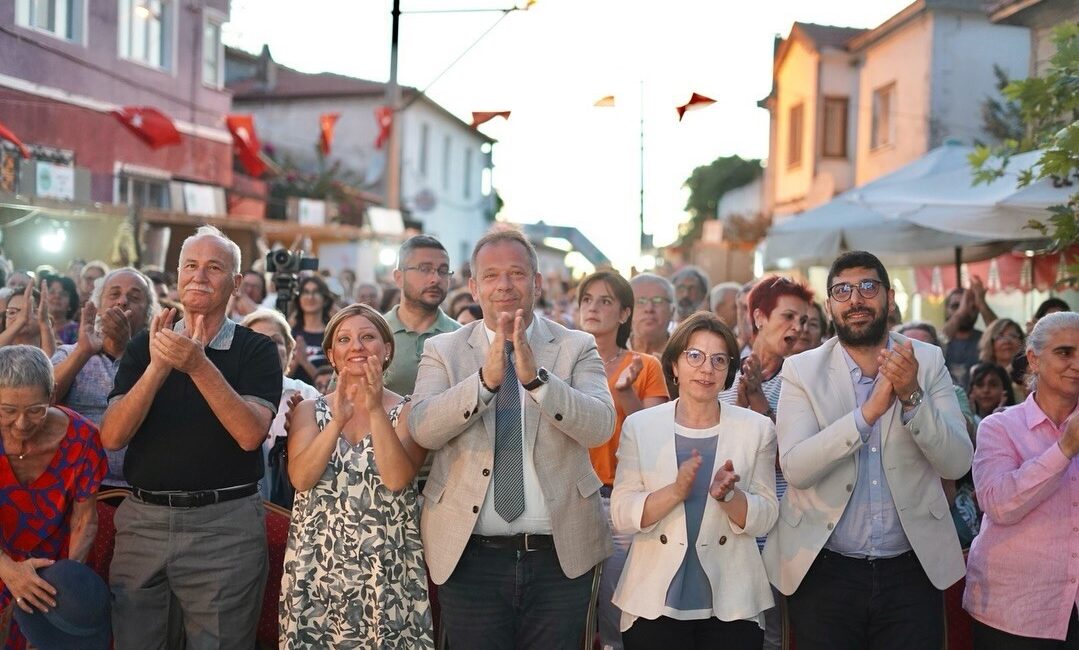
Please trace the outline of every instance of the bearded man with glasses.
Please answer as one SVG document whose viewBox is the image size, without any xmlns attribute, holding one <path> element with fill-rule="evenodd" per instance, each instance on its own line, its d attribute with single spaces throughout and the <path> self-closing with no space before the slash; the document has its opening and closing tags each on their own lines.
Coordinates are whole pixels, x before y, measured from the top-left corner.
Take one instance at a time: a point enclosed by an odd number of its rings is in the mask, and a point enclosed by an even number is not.
<svg viewBox="0 0 1079 650">
<path fill-rule="evenodd" d="M 894 297 L 885 268 L 873 254 L 858 250 L 840 255 L 829 270 L 827 304 L 838 335 L 815 349 L 788 358 L 783 366 L 777 425 L 780 462 L 789 487 L 780 504 L 779 519 L 765 546 L 764 557 L 770 580 L 787 597 L 790 619 L 798 649 L 938 649 L 944 634 L 942 592 L 965 574 L 964 560 L 940 479 L 958 479 L 969 471 L 973 450 L 940 348 L 887 331 L 888 308 Z"/>
<path fill-rule="evenodd" d="M 413 394 L 418 367 L 426 340 L 438 334 L 455 331 L 462 327 L 439 307 L 446 298 L 453 273 L 450 269 L 448 252 L 438 240 L 428 235 L 416 235 L 405 241 L 399 250 L 397 267 L 393 272 L 394 282 L 401 292 L 401 302 L 384 315 L 394 335 L 394 357 L 385 374 L 384 383 L 386 388 L 400 395 Z"/>
</svg>

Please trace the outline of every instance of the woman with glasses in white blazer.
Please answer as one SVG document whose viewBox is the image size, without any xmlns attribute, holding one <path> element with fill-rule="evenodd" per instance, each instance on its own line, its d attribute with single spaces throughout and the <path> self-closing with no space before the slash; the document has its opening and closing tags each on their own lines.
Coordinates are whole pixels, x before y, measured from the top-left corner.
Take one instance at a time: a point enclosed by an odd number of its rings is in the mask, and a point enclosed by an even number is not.
<svg viewBox="0 0 1079 650">
<path fill-rule="evenodd" d="M 621 626 L 625 650 L 652 648 L 727 648 L 760 650 L 763 634 L 763 611 L 773 606 L 773 598 L 755 538 L 769 533 L 778 515 L 775 482 L 776 437 L 771 419 L 752 411 L 716 400 L 719 392 L 731 386 L 738 365 L 738 344 L 732 331 L 710 312 L 697 312 L 683 322 L 672 335 L 660 361 L 675 401 L 634 413 L 626 419 L 619 448 L 617 471 L 611 499 L 612 519 L 616 530 L 635 534 L 613 601 L 623 612 Z"/>
</svg>

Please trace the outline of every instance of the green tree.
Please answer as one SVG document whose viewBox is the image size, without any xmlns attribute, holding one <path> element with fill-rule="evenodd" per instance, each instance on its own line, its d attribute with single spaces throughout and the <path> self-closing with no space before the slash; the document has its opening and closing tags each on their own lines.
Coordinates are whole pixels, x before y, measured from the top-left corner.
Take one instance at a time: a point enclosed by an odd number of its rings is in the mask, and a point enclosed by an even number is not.
<svg viewBox="0 0 1079 650">
<path fill-rule="evenodd" d="M 682 186 L 689 189 L 689 195 L 685 208 L 691 215 L 689 220 L 680 227 L 681 244 L 687 246 L 700 239 L 704 222 L 717 218 L 717 207 L 722 196 L 729 191 L 745 186 L 761 176 L 763 169 L 759 159 L 746 160 L 736 155 L 718 158 L 709 164 L 695 168 Z"/>
<path fill-rule="evenodd" d="M 1063 23 L 1054 28 L 1052 38 L 1056 50 L 1044 75 L 1008 83 L 1003 89 L 1004 98 L 1017 106 L 1024 128 L 1021 136 L 1008 138 L 999 146 L 978 146 L 969 158 L 975 172 L 975 183 L 990 182 L 1002 176 L 1012 156 L 1018 153 L 1038 149 L 1043 151 L 1036 165 L 1019 173 L 1019 188 L 1038 180 L 1049 179 L 1058 186 L 1072 186 L 1079 177 L 1079 24 Z M 1050 207 L 1045 220 L 1032 220 L 1026 227 L 1050 238 L 1053 250 L 1067 255 L 1079 242 L 1079 190 L 1071 194 L 1067 203 Z M 1073 255 L 1068 261 L 1068 283 L 1074 286 L 1079 283 L 1079 260 Z"/>
</svg>

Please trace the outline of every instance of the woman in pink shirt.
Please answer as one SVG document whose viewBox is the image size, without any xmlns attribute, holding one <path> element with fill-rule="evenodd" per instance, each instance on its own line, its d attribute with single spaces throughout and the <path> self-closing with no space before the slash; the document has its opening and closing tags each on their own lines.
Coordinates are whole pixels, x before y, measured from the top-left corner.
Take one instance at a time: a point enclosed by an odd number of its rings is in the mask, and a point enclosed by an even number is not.
<svg viewBox="0 0 1079 650">
<path fill-rule="evenodd" d="M 1028 648 L 1079 648 L 1079 626 L 1076 604 L 1079 599 L 1079 463 L 1073 461 L 1079 451 L 1079 312 L 1060 312 L 1039 320 L 1026 343 L 1032 392 L 1023 403 L 987 417 L 979 426 L 973 471 L 978 501 L 985 514 L 980 532 L 970 548 L 964 606 L 974 619 L 974 646 L 977 650 L 992 649 L 1022 650 Z"/>
</svg>

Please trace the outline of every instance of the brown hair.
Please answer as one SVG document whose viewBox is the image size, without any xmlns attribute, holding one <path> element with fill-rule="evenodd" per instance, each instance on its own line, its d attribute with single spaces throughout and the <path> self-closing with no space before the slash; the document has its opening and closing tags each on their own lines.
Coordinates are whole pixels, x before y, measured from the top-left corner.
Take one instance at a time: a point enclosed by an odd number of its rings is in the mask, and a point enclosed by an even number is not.
<svg viewBox="0 0 1079 650">
<path fill-rule="evenodd" d="M 585 293 L 590 285 L 598 281 L 605 282 L 620 305 L 620 309 L 628 308 L 630 312 L 628 318 L 619 325 L 616 335 L 616 345 L 620 348 L 626 348 L 631 331 L 633 314 L 635 301 L 632 288 L 629 282 L 615 271 L 607 270 L 602 270 L 593 273 L 586 277 L 578 287 L 577 298 L 577 303 L 579 307 Z"/>
<path fill-rule="evenodd" d="M 382 339 L 390 348 L 390 353 L 382 363 L 383 371 L 387 369 L 391 362 L 395 352 L 393 334 L 389 325 L 381 314 L 373 308 L 363 303 L 353 303 L 335 313 L 327 323 L 322 343 L 322 348 L 328 359 L 332 359 L 331 352 L 332 344 L 337 330 L 343 321 L 353 316 L 362 316 L 368 319 L 378 331 Z"/>
<path fill-rule="evenodd" d="M 715 332 L 723 340 L 731 359 L 723 387 L 724 391 L 732 386 L 739 367 L 739 348 L 737 340 L 731 329 L 718 318 L 714 313 L 706 311 L 698 311 L 687 318 L 677 327 L 670 337 L 661 357 L 661 364 L 668 387 L 671 398 L 678 398 L 678 386 L 674 382 L 673 368 L 678 359 L 688 347 L 689 341 L 693 334 L 699 331 Z"/>
<path fill-rule="evenodd" d="M 1008 318 L 998 318 L 991 323 L 981 337 L 978 344 L 979 360 L 982 363 L 997 363 L 995 356 L 994 346 L 994 342 L 996 338 L 1004 333 L 1009 328 L 1015 329 L 1019 336 L 1020 350 L 1024 350 L 1026 339 L 1023 329 L 1017 322 Z"/>
</svg>

